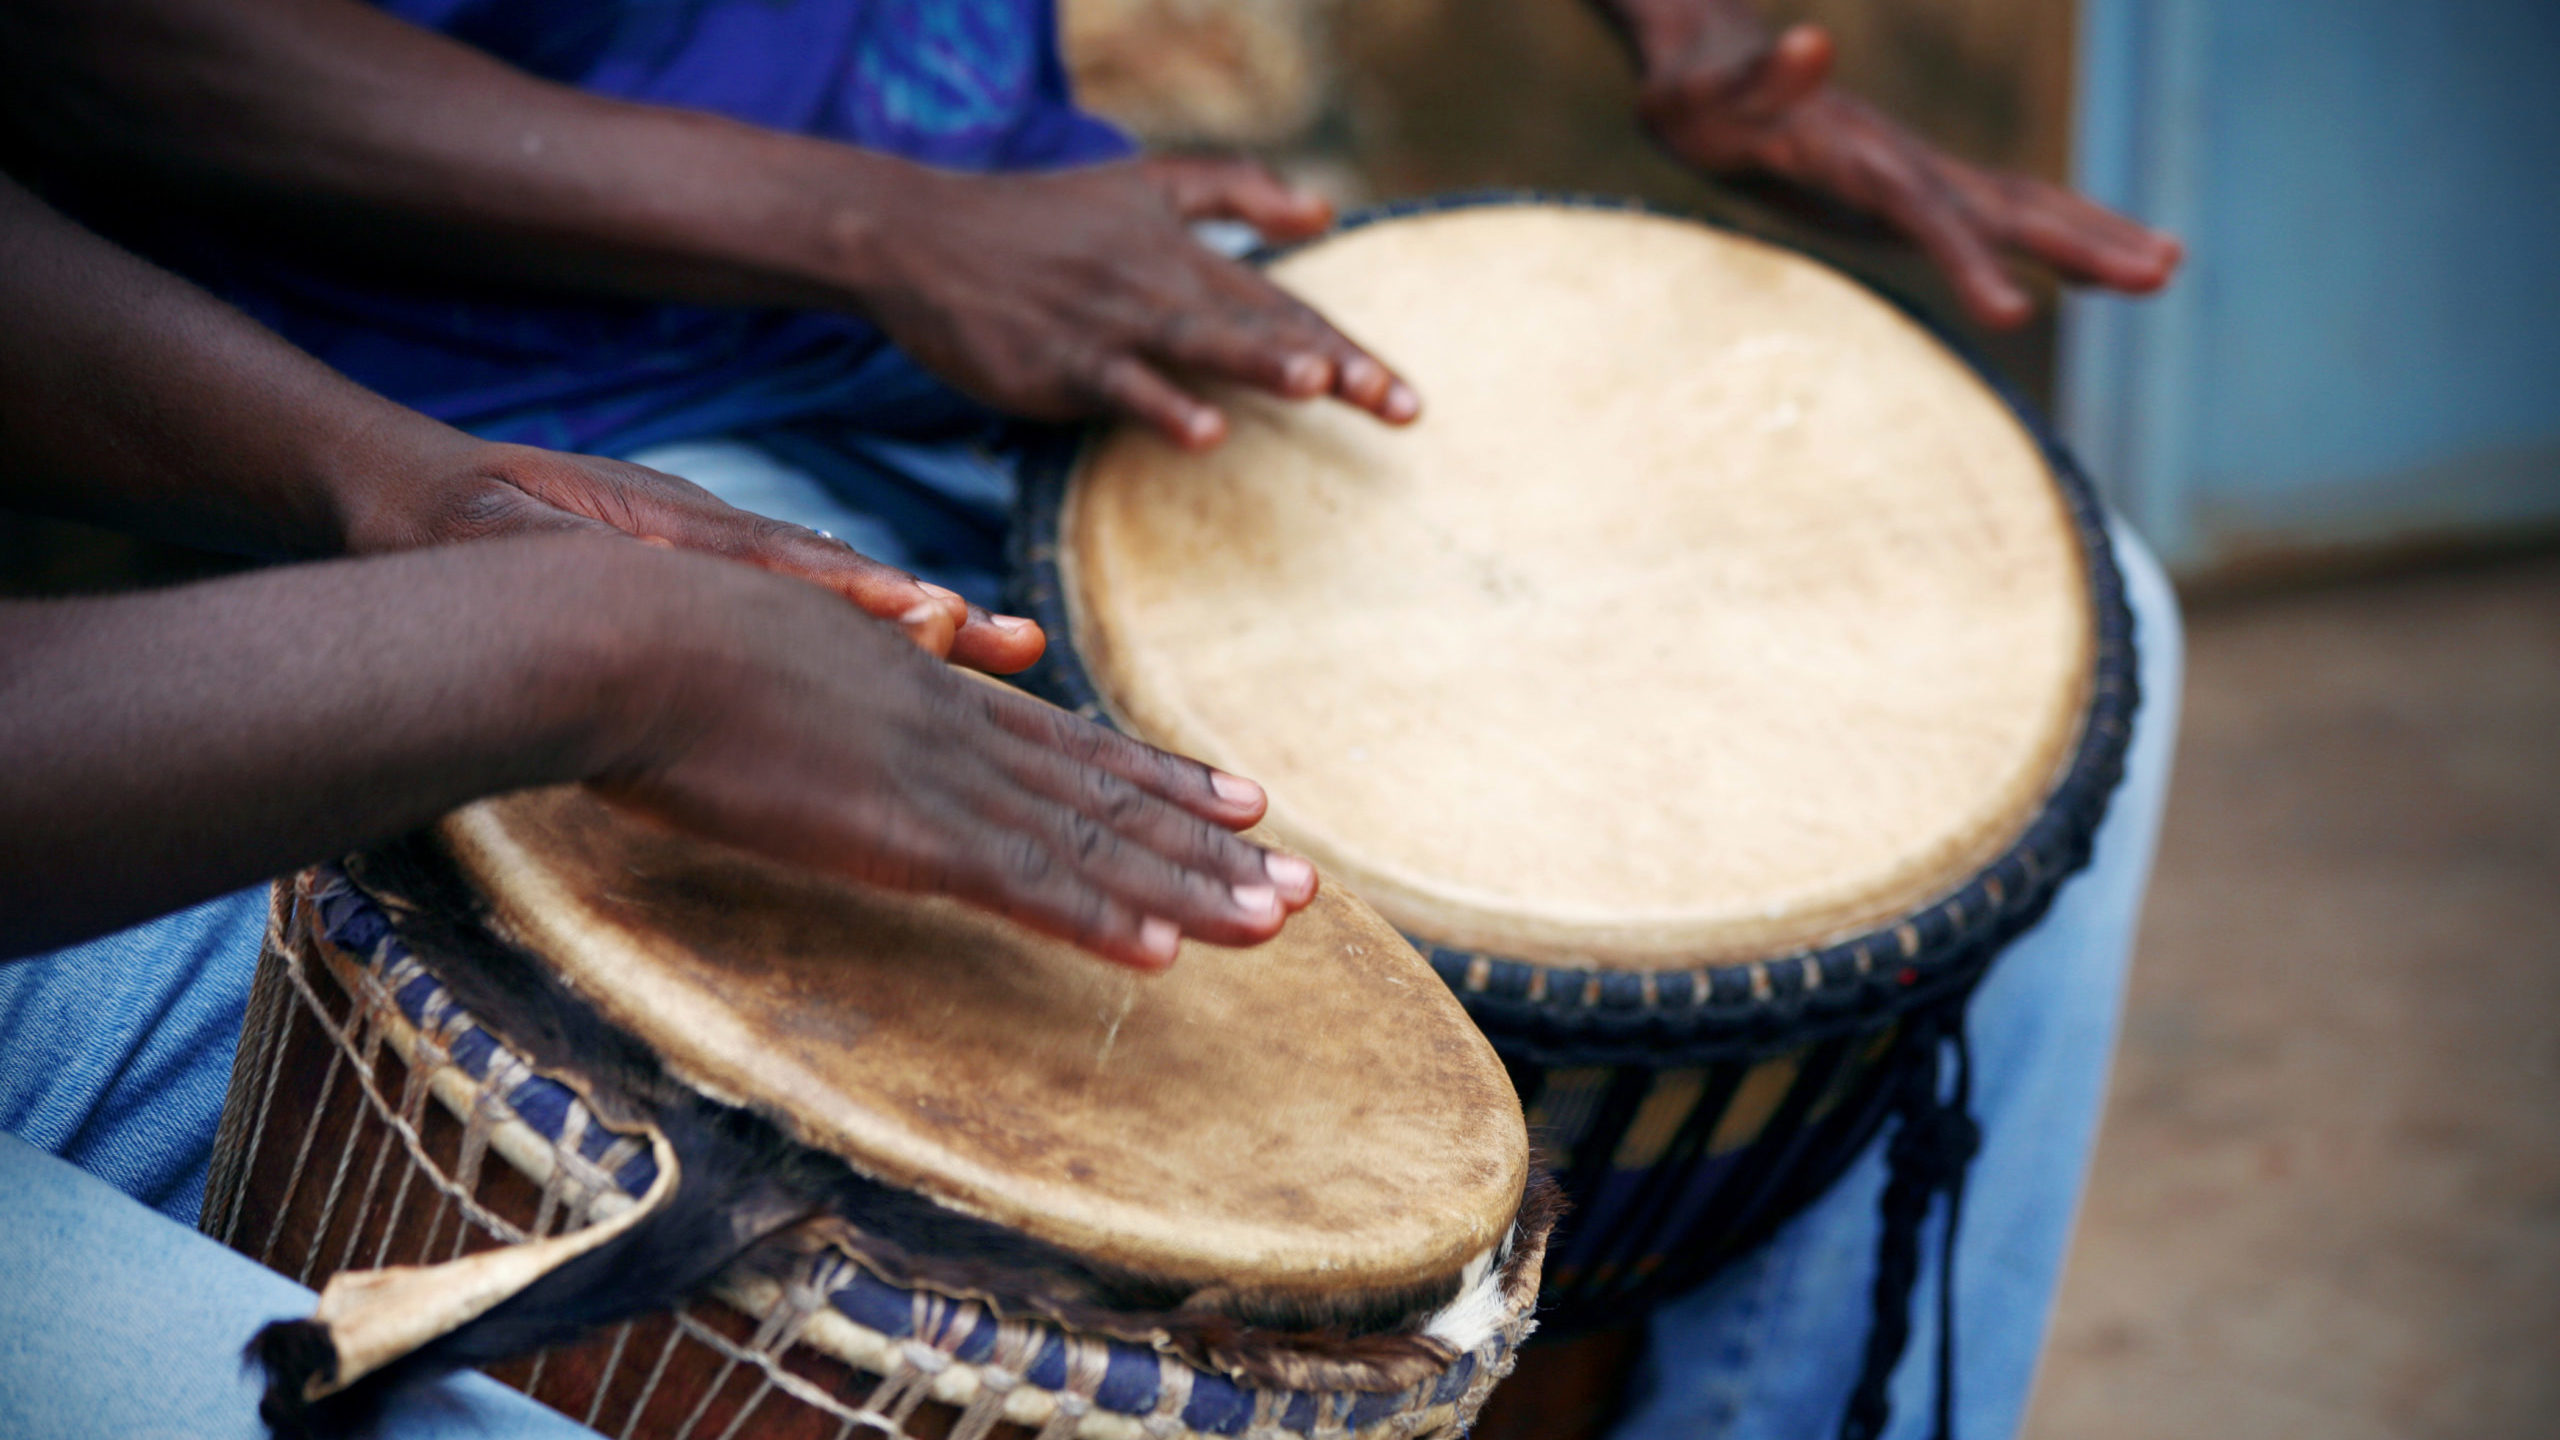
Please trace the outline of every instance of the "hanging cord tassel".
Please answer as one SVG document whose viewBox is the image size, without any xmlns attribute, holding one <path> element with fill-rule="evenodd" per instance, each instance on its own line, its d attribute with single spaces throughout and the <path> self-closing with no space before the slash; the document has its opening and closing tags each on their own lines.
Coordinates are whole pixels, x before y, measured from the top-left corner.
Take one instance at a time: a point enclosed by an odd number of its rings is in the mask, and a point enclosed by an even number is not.
<svg viewBox="0 0 2560 1440">
<path fill-rule="evenodd" d="M 1970 1164 L 1980 1148 L 1981 1132 L 1970 1111 L 1970 1058 L 1969 1043 L 1960 1011 L 1947 1034 L 1955 1064 L 1949 1103 L 1940 1110 L 1941 1125 L 1949 1130 L 1948 1141 L 1958 1155 L 1944 1181 L 1946 1200 L 1942 1236 L 1939 1296 L 1938 1371 L 1934 1440 L 1953 1440 L 1955 1385 L 1955 1283 L 1956 1249 Z"/>
<path fill-rule="evenodd" d="M 1954 1265 L 1965 1177 L 1981 1138 L 1970 1112 L 1970 1058 L 1959 1001 L 1945 1017 L 1916 1022 L 1912 1058 L 1901 1077 L 1897 1128 L 1888 1150 L 1889 1178 L 1880 1209 L 1884 1221 L 1873 1298 L 1873 1318 L 1860 1373 L 1840 1429 L 1841 1440 L 1879 1440 L 1891 1418 L 1890 1383 L 1909 1341 L 1911 1299 L 1920 1264 L 1920 1236 L 1936 1196 L 1947 1195 L 1939 1280 L 1937 1378 L 1933 1427 L 1936 1440 L 1952 1440 L 1954 1381 Z M 1952 1089 L 1940 1099 L 1941 1049 L 1953 1050 Z"/>
</svg>

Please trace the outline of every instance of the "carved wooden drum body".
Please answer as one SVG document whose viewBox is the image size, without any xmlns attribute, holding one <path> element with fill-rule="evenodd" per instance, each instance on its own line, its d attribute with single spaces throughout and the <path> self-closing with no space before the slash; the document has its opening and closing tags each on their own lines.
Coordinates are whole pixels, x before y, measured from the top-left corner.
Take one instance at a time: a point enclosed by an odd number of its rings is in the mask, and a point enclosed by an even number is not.
<svg viewBox="0 0 2560 1440">
<path fill-rule="evenodd" d="M 1935 1086 L 1940 1043 L 1982 970 L 2081 864 L 2120 769 L 2135 697 L 2129 617 L 2095 500 L 2068 461 L 1981 372 L 1899 308 L 1804 256 L 1699 224 L 1600 203 L 1481 198 L 1383 211 L 1269 261 L 1269 273 L 1415 381 L 1427 413 L 1401 430 L 1347 409 L 1227 394 L 1232 438 L 1195 456 L 1129 426 L 1056 439 L 1034 464 L 1022 503 L 1017 603 L 1058 639 L 1035 682 L 1057 701 L 1266 784 L 1270 829 L 1412 937 L 1500 1050 L 1572 1206 L 1548 1261 L 1546 1324 L 1566 1330 L 1625 1319 L 1629 1306 L 1695 1283 L 1824 1189 L 1897 1107 L 1919 1122 L 1951 1103 Z"/>
<path fill-rule="evenodd" d="M 1525 1128 L 1498 1060 L 1411 948 L 1356 900 L 1330 893 L 1250 952 L 1191 945 L 1165 976 L 1139 977 L 958 906 L 835 885 L 641 827 L 576 790 L 529 793 L 465 809 L 425 835 L 279 885 L 277 930 L 259 975 L 206 1205 L 207 1232 L 325 1291 L 316 1321 L 269 1332 L 270 1417 L 323 1422 L 404 1369 L 475 1363 L 611 1435 L 1180 1437 L 1452 1434 L 1474 1414 L 1529 1326 L 1550 1202 L 1531 1197 Z"/>
</svg>

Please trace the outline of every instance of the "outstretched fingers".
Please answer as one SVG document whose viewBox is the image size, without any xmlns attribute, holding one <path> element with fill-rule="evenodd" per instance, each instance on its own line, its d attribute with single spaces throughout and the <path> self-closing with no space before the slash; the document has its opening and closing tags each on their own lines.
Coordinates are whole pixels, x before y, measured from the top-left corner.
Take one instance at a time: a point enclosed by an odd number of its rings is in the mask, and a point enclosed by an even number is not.
<svg viewBox="0 0 2560 1440">
<path fill-rule="evenodd" d="M 1056 751 L 1026 741 L 1001 761 L 1011 782 L 1132 839 L 1180 867 L 1234 886 L 1254 887 L 1294 910 L 1312 899 L 1317 884 L 1313 868 L 1301 859 L 1272 852 L 1140 785 L 1090 764 L 1073 761 Z"/>
<path fill-rule="evenodd" d="M 923 787 L 945 798 L 927 808 L 945 817 L 955 840 L 932 848 L 946 858 L 930 884 L 1124 964 L 1153 969 L 1171 963 L 1180 937 L 1246 946 L 1267 940 L 1314 895 L 1317 877 L 1307 861 L 1269 851 L 1232 833 L 1265 808 L 1259 787 L 1127 739 L 1107 729 L 992 685 L 969 688 L 943 726 L 953 736 Z"/>
<path fill-rule="evenodd" d="M 1106 409 L 1151 427 L 1177 446 L 1194 451 L 1210 449 L 1225 439 L 1227 424 L 1223 413 L 1175 383 L 1146 361 L 1135 355 L 1122 353 L 1097 361 L 1090 383 L 1094 398 Z"/>
<path fill-rule="evenodd" d="M 979 850 L 989 881 L 1000 883 L 1016 903 L 1055 911 L 1059 902 L 1072 902 L 1052 919 L 1079 921 L 1102 908 L 1072 897 L 1086 889 L 1130 915 L 1169 922 L 1178 934 L 1227 945 L 1254 945 L 1275 935 L 1293 908 L 1268 881 L 1217 873 L 1247 869 L 1235 863 L 1188 864 L 1156 847 L 1133 812 L 1097 817 L 1021 785 L 1017 777 L 1000 773 L 982 776 L 969 799 L 976 814 L 1005 835 L 1004 843 Z M 1230 836 L 1225 839 L 1249 863 L 1254 848 Z"/>
<path fill-rule="evenodd" d="M 996 674 L 1015 673 L 1034 663 L 1045 650 L 1046 638 L 1039 626 L 1028 618 L 996 615 L 970 603 L 957 593 L 860 554 L 839 539 L 778 522 L 763 521 L 757 534 L 741 537 L 736 558 L 759 567 L 812 582 L 844 597 L 866 613 L 895 625 L 922 650 L 960 665 Z"/>
<path fill-rule="evenodd" d="M 1990 233 L 1978 225 L 1964 195 L 1951 185 L 1917 142 L 1880 117 L 1867 117 L 1868 123 L 1848 141 L 1847 161 L 1857 172 L 1848 189 L 1853 196 L 1862 190 L 1869 205 L 1900 230 L 1948 277 L 1966 311 L 1978 322 L 1992 328 L 2009 328 L 2024 322 L 2033 311 L 2030 296 L 2003 266 Z"/>
<path fill-rule="evenodd" d="M 1117 777 L 1200 818 L 1230 830 L 1241 830 L 1259 822 L 1267 809 L 1267 796 L 1256 782 L 1220 771 L 1199 761 L 1160 750 L 1051 705 L 997 685 L 980 684 L 974 697 L 994 724 L 1022 740 Z"/>
<path fill-rule="evenodd" d="M 1985 224 L 2013 251 L 2051 267 L 2063 280 L 2140 294 L 2157 291 L 2173 276 L 2184 254 L 2180 242 L 2067 190 L 2024 176 L 1989 174 L 1950 161 L 1953 177 Z"/>
<path fill-rule="evenodd" d="M 1244 841 L 1232 834 L 1259 822 L 1268 811 L 1268 796 L 1259 784 L 1192 759 L 1164 751 L 1019 694 L 987 686 L 990 719 L 1025 743 L 1015 773 L 1028 785 L 1087 814 L 1123 824 L 1177 861 L 1238 883 L 1268 883 L 1291 910 L 1311 901 L 1318 884 L 1316 869 L 1306 860 Z"/>
<path fill-rule="evenodd" d="M 1256 273 L 1236 266 L 1227 277 L 1227 298 L 1170 315 L 1152 340 L 1152 357 L 1179 370 L 1252 385 L 1293 401 L 1329 395 L 1392 424 L 1407 424 L 1420 415 L 1419 394 L 1392 369 L 1303 302 Z"/>
<path fill-rule="evenodd" d="M 843 542 L 804 528 L 738 509 L 686 480 L 622 461 L 527 451 L 503 477 L 512 487 L 561 524 L 605 526 L 646 542 L 727 558 L 821 586 L 898 629 L 927 654 L 993 673 L 1014 673 L 1037 660 L 1047 641 L 1037 625 L 1025 618 L 991 615 L 953 592 L 859 553 Z"/>
<path fill-rule="evenodd" d="M 1315 192 L 1288 182 L 1261 162 L 1245 158 L 1192 155 L 1155 156 L 1142 163 L 1148 176 L 1156 183 L 1177 215 L 1186 220 L 1222 219 L 1244 222 L 1268 240 L 1283 242 L 1309 238 L 1330 227 L 1335 217 L 1331 203 Z"/>
<path fill-rule="evenodd" d="M 740 537 L 735 559 L 823 586 L 876 618 L 891 622 L 927 653 L 988 673 L 1011 674 L 1035 662 L 1046 648 L 1046 638 L 1038 625 L 1027 618 L 995 615 L 969 603 L 957 593 L 860 554 L 839 539 L 777 522 L 763 522 L 757 533 Z"/>
<path fill-rule="evenodd" d="M 1065 855 L 1031 831 L 986 813 L 967 793 L 953 790 L 955 764 L 946 758 L 935 775 L 897 802 L 833 812 L 828 818 L 851 820 L 857 838 L 848 851 L 822 841 L 808 851 L 786 844 L 768 847 L 777 858 L 838 869 L 858 880 L 896 890 L 950 897 L 1077 946 L 1107 960 L 1152 972 L 1172 964 L 1184 932 L 1181 922 L 1121 899 L 1116 886 L 1098 881 L 1091 856 Z"/>
</svg>

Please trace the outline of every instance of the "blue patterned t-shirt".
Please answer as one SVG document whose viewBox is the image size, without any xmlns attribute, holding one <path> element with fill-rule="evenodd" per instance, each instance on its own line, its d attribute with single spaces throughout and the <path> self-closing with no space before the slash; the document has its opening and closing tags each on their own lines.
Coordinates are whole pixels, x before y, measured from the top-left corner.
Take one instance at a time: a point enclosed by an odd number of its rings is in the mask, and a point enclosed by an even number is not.
<svg viewBox="0 0 2560 1440">
<path fill-rule="evenodd" d="M 646 444 L 864 412 L 854 371 L 886 346 L 878 331 L 852 315 L 521 297 L 430 278 L 396 286 L 197 237 L 145 246 L 362 384 L 484 436 L 578 450 L 624 452 Z M 385 9 L 542 77 L 620 99 L 707 111 L 773 129 L 831 139 L 947 168 L 976 171 L 1055 168 L 1121 157 L 1131 148 L 1116 130 L 1074 108 L 1055 36 L 1054 0 L 384 0 Z"/>
</svg>

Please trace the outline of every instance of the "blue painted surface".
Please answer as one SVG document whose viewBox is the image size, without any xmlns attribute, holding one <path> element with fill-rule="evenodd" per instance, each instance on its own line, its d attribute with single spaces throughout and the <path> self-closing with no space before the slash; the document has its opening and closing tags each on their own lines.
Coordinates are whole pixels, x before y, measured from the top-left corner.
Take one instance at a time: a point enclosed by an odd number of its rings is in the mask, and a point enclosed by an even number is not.
<svg viewBox="0 0 2560 1440">
<path fill-rule="evenodd" d="M 2560 5 L 2548 0 L 2329 0 L 2090 0 L 2084 5 L 2076 164 L 2083 187 L 2185 237 L 2191 260 L 2172 292 L 2154 301 L 2078 301 L 2066 321 L 2064 420 L 2107 489 L 2176 566 L 2193 571 L 2263 548 L 2364 542 L 2560 521 Z"/>
</svg>

